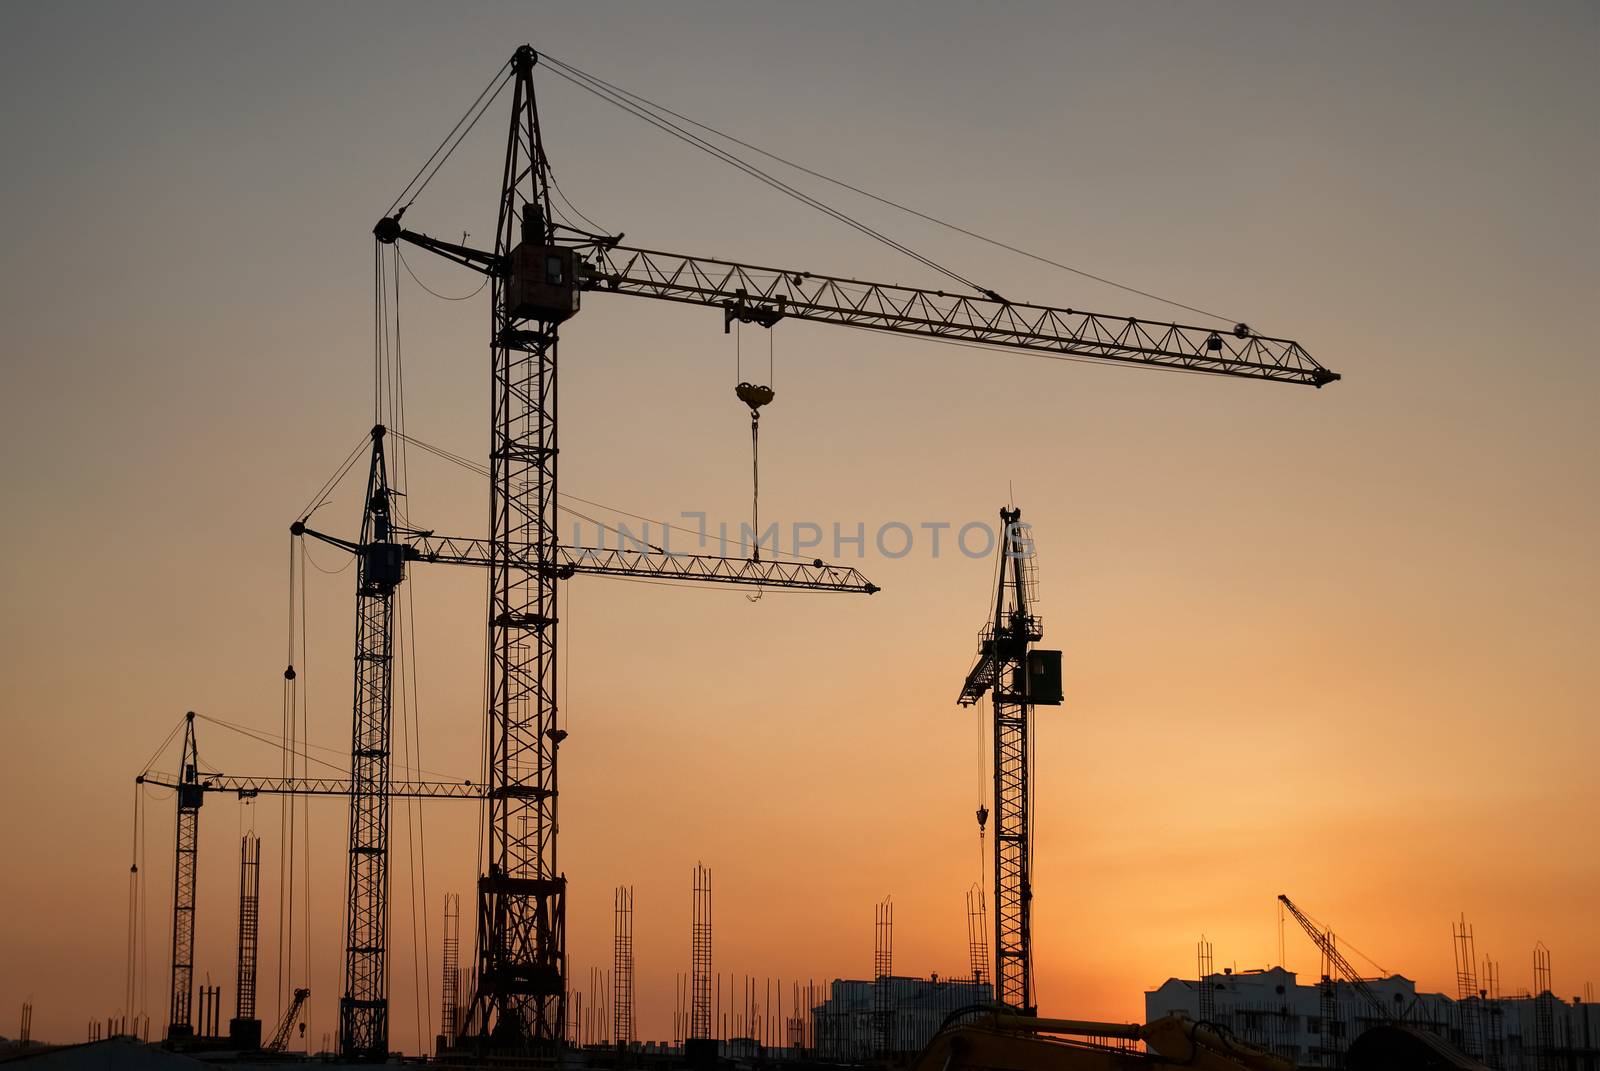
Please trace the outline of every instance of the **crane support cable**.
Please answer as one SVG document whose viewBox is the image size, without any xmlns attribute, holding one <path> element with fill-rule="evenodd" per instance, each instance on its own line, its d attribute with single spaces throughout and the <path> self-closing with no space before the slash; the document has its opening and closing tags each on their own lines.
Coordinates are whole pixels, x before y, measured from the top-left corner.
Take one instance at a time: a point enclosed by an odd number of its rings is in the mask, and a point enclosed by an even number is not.
<svg viewBox="0 0 1600 1071">
<path fill-rule="evenodd" d="M 397 245 L 396 254 L 400 263 L 405 269 L 407 273 L 418 286 L 433 297 L 442 300 L 456 302 L 468 300 L 474 297 L 484 289 L 490 279 L 489 275 L 484 275 L 478 286 L 467 294 L 456 296 L 442 294 L 434 290 L 418 277 Z"/>
<path fill-rule="evenodd" d="M 553 60 L 552 73 L 629 113 L 670 135 L 705 152 L 786 195 L 847 225 L 863 234 L 960 283 L 985 296 L 994 296 L 992 291 L 817 198 L 802 191 L 735 155 L 692 133 L 676 123 L 635 104 L 568 65 Z"/>
<path fill-rule="evenodd" d="M 824 173 L 758 146 L 710 125 L 703 123 L 541 52 L 541 58 L 561 69 L 588 80 L 645 108 L 680 121 L 798 171 L 941 227 L 1018 255 L 1126 292 L 1204 316 L 1231 323 L 1238 319 L 1156 294 L 1062 262 L 1017 246 L 919 210 L 846 181 Z"/>
<path fill-rule="evenodd" d="M 656 525 L 663 529 L 702 539 L 708 538 L 706 532 L 629 511 L 565 492 L 558 492 L 557 499 L 578 503 L 634 520 Z M 487 468 L 467 458 L 403 433 L 391 432 L 399 439 L 445 461 L 484 477 L 490 475 Z M 580 511 L 570 505 L 558 502 L 557 508 L 562 511 L 616 535 L 622 534 L 619 528 Z M 813 560 L 815 556 L 777 549 L 773 553 L 800 562 Z M 645 545 L 657 553 L 665 553 L 665 549 L 645 541 Z"/>
<path fill-rule="evenodd" d="M 510 60 L 501 65 L 478 96 L 397 196 L 385 215 L 393 215 L 404 199 L 407 207 L 413 203 L 500 93 L 511 77 Z"/>
</svg>

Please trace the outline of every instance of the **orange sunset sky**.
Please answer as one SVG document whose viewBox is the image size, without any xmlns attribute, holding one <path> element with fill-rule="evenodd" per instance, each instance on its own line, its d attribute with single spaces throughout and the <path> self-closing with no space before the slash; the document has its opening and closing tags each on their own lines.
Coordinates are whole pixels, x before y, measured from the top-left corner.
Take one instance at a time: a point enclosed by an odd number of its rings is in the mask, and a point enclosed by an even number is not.
<svg viewBox="0 0 1600 1071">
<path fill-rule="evenodd" d="M 1036 531 L 1047 645 L 1065 652 L 1067 703 L 1038 715 L 1034 944 L 1041 1011 L 1080 1017 L 1141 1018 L 1145 989 L 1192 970 L 1200 933 L 1241 970 L 1278 961 L 1277 893 L 1286 892 L 1385 968 L 1453 992 L 1450 923 L 1464 911 L 1511 993 L 1530 985 L 1534 942 L 1550 946 L 1559 996 L 1600 978 L 1596 494 L 1597 78 L 1600 21 L 1592 4 L 940 4 L 335 6 L 7 5 L 0 14 L 6 248 L 1 263 L 5 531 L 0 778 L 0 1034 L 31 1000 L 36 1039 L 80 1040 L 88 1019 L 124 1013 L 129 863 L 142 838 L 149 954 L 133 1010 L 164 1020 L 173 801 L 150 791 L 143 838 L 133 837 L 134 775 L 186 709 L 277 735 L 288 630 L 288 523 L 372 424 L 372 224 L 500 63 L 524 41 L 701 121 L 962 226 L 1299 342 L 1345 380 L 1322 389 L 1041 360 L 786 321 L 773 332 L 775 401 L 762 419 L 762 514 L 783 524 L 987 522 L 1012 493 Z M 874 901 L 893 895 L 897 973 L 966 971 L 965 890 L 982 875 L 973 811 L 985 797 L 986 716 L 953 704 L 990 597 L 991 564 L 919 544 L 907 557 L 840 555 L 884 588 L 872 597 L 682 589 L 580 577 L 564 596 L 562 827 L 574 985 L 610 960 L 612 888 L 635 886 L 639 1035 L 669 1038 L 675 974 L 688 970 L 691 872 L 697 860 L 714 868 L 716 969 L 788 980 L 869 975 Z M 749 506 L 748 418 L 734 394 L 736 347 L 715 311 L 595 294 L 562 333 L 562 491 L 651 517 L 740 520 Z M 563 189 L 586 215 L 642 246 L 936 287 L 940 278 L 544 74 L 537 75 L 546 144 Z M 203 810 L 197 974 L 219 984 L 231 1015 L 238 834 L 253 824 L 265 840 L 261 1017 L 275 1021 L 288 986 L 311 985 L 311 1043 L 336 1027 L 346 817 L 336 801 L 312 802 L 298 854 L 293 964 L 282 964 L 280 804 L 211 798 Z M 414 767 L 476 778 L 482 727 L 483 576 L 418 567 L 404 592 L 416 685 Z M 437 1030 L 440 899 L 460 892 L 469 934 L 478 824 L 470 804 L 394 813 L 393 1042 L 413 1053 Z M 405 276 L 401 285 L 408 431 L 480 461 L 487 445 L 486 296 L 442 302 Z M 1020 258 L 806 179 L 804 187 L 1010 298 L 1190 321 L 1194 314 Z M 353 574 L 332 548 L 312 548 L 306 572 L 301 680 L 312 744 L 349 744 Z M 489 243 L 506 107 L 501 101 L 409 212 L 407 225 Z M 405 487 L 410 517 L 445 532 L 484 532 L 485 482 L 412 450 Z M 278 774 L 278 751 L 202 722 L 202 757 L 226 772 Z M 453 298 L 478 279 L 413 251 L 419 281 Z M 347 482 L 316 520 L 353 536 L 361 494 Z M 1286 966 L 1314 976 L 1316 952 L 1291 929 Z M 768 337 L 747 328 L 744 357 L 765 373 Z"/>
</svg>

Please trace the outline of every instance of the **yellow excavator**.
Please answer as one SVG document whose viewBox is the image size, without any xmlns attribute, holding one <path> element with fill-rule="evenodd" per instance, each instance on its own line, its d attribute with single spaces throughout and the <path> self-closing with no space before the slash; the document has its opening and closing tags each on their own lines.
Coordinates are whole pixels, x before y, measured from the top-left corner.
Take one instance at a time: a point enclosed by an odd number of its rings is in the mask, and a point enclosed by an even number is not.
<svg viewBox="0 0 1600 1071">
<path fill-rule="evenodd" d="M 1142 1025 L 1031 1017 L 1002 1011 L 974 1012 L 939 1031 L 915 1061 L 909 1071 L 1189 1071 L 1295 1071 L 1295 1064 L 1277 1055 L 1239 1041 L 1221 1029 L 1180 1016 L 1166 1016 Z M 1143 1052 L 1133 1046 L 1143 1042 Z"/>
</svg>

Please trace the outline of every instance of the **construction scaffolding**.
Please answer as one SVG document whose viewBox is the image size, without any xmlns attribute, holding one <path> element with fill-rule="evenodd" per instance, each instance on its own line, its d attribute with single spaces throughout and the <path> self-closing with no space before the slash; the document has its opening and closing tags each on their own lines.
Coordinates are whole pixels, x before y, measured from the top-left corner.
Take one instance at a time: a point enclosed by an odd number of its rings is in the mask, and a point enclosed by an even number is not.
<svg viewBox="0 0 1600 1071">
<path fill-rule="evenodd" d="M 1452 923 L 1452 932 L 1457 984 L 1457 1029 L 1459 1033 L 1458 1043 L 1463 1052 L 1475 1058 L 1483 1058 L 1486 1048 L 1482 1034 L 1481 1001 L 1477 975 L 1474 934 L 1463 913 L 1459 923 Z"/>
<path fill-rule="evenodd" d="M 632 886 L 619 886 L 616 890 L 614 907 L 613 984 L 613 1039 L 618 1046 L 625 1047 L 634 1040 L 633 1023 L 634 976 L 633 929 L 634 893 Z"/>
<path fill-rule="evenodd" d="M 261 1030 L 256 1008 L 256 986 L 259 943 L 259 913 L 261 844 L 259 836 L 248 832 L 241 839 L 241 848 L 235 1017 L 230 1024 L 229 1036 L 245 1048 L 259 1047 Z"/>
<path fill-rule="evenodd" d="M 1202 935 L 1197 945 L 1197 976 L 1199 1021 L 1213 1024 L 1216 1020 L 1216 1011 L 1213 945 Z"/>
<path fill-rule="evenodd" d="M 879 1055 L 887 1054 L 890 1048 L 893 1007 L 891 987 L 893 972 L 893 904 L 888 896 L 875 907 L 874 983 L 874 1051 Z"/>
<path fill-rule="evenodd" d="M 440 1031 L 436 1049 L 441 1051 L 453 1047 L 459 1035 L 461 994 L 459 894 L 445 893 L 444 901 L 442 939 Z"/>
<path fill-rule="evenodd" d="M 1550 950 L 1541 942 L 1537 942 L 1533 953 L 1534 975 L 1533 999 L 1535 1004 L 1534 1013 L 1534 1043 L 1532 1047 L 1536 1071 L 1557 1071 L 1557 1062 L 1554 1050 L 1555 1040 L 1551 961 Z"/>
<path fill-rule="evenodd" d="M 1507 1065 L 1505 1034 L 1505 1010 L 1502 1004 L 1499 964 L 1486 955 L 1483 960 L 1484 1014 L 1485 1060 L 1492 1071 L 1502 1071 Z"/>
<path fill-rule="evenodd" d="M 981 984 L 990 977 L 987 923 L 986 900 L 983 889 L 976 881 L 967 892 L 967 910 L 969 961 L 972 979 L 975 984 Z"/>
<path fill-rule="evenodd" d="M 691 994 L 690 1039 L 707 1039 L 712 1036 L 711 1007 L 712 933 L 711 870 L 697 863 L 694 875 L 693 912 L 691 935 Z"/>
</svg>

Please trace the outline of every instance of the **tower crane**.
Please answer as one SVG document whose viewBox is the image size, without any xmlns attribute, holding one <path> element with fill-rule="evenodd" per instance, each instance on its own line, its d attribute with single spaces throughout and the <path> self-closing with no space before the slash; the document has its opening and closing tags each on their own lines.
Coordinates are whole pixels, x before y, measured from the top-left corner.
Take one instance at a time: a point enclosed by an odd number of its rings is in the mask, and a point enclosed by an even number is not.
<svg viewBox="0 0 1600 1071">
<path fill-rule="evenodd" d="M 1325 966 L 1324 981 L 1331 983 L 1342 974 L 1355 992 L 1372 1009 L 1377 1020 L 1383 1023 L 1395 1022 L 1398 1017 L 1372 989 L 1338 948 L 1331 932 L 1326 932 L 1318 926 L 1286 895 L 1280 893 L 1278 900 L 1308 935 L 1322 954 Z"/>
<path fill-rule="evenodd" d="M 993 705 L 994 929 L 994 994 L 996 1002 L 1029 1015 L 1036 1011 L 1031 956 L 1031 907 L 1030 724 L 1035 706 L 1062 704 L 1061 651 L 1036 650 L 1032 645 L 1043 638 L 1043 620 L 1033 611 L 1038 591 L 1034 547 L 1017 507 L 1000 510 L 1003 534 L 998 541 L 997 587 L 992 618 L 980 632 L 979 654 L 958 695 L 958 706 L 972 706 L 990 693 Z M 981 807 L 978 814 L 981 829 L 989 814 Z"/>
<path fill-rule="evenodd" d="M 201 772 L 194 724 L 196 713 L 186 713 L 179 771 L 176 775 L 146 770 L 135 777 L 135 784 L 174 789 L 177 810 L 168 1042 L 183 1042 L 195 1036 L 192 1020 L 194 928 L 197 893 L 198 817 L 207 793 L 233 793 L 243 799 L 263 795 L 354 796 L 356 788 L 355 780 L 253 777 Z M 482 799 L 484 789 L 469 782 L 402 782 L 388 784 L 388 795 L 400 798 L 457 798 Z"/>
<path fill-rule="evenodd" d="M 557 584 L 569 562 L 556 534 L 558 335 L 587 293 L 642 297 L 720 309 L 726 331 L 736 322 L 771 327 L 785 318 L 1087 359 L 1322 387 L 1338 378 L 1293 341 L 1259 335 L 1243 324 L 1215 329 L 1013 302 L 990 290 L 958 294 L 625 246 L 620 235 L 593 234 L 558 224 L 551 208 L 551 181 L 535 99 L 533 73 L 539 55 L 525 44 L 510 59 L 511 110 L 492 250 L 441 240 L 402 225 L 409 204 L 380 219 L 372 230 L 379 244 L 406 243 L 489 277 L 491 300 L 488 343 L 492 362 L 490 534 L 488 541 L 490 658 L 487 853 L 478 888 L 476 981 L 465 1035 L 504 1051 L 560 1041 L 565 1031 L 565 881 L 557 858 L 556 769 L 560 733 L 556 720 Z"/>
<path fill-rule="evenodd" d="M 264 1051 L 272 1053 L 283 1053 L 287 1048 L 291 1032 L 306 1001 L 310 996 L 310 988 L 301 987 L 294 990 L 291 1003 L 272 1037 L 264 1047 Z"/>
<path fill-rule="evenodd" d="M 351 553 L 356 559 L 356 631 L 347 880 L 346 942 L 339 1024 L 339 1052 L 345 1059 L 382 1060 L 388 1056 L 387 945 L 388 847 L 391 712 L 394 594 L 404 579 L 408 561 L 493 567 L 497 560 L 488 541 L 440 536 L 396 523 L 385 448 L 387 430 L 381 423 L 371 430 L 372 446 L 359 540 L 350 541 L 312 529 L 303 518 L 290 526 L 292 536 L 313 538 Z M 551 569 L 556 579 L 567 579 L 579 573 L 871 594 L 878 590 L 855 569 L 826 565 L 819 561 L 766 561 L 671 553 L 659 547 L 646 552 L 548 547 L 544 564 L 533 546 L 511 543 L 503 560 L 530 570 Z M 551 728 L 545 732 L 552 756 L 566 733 Z"/>
</svg>

